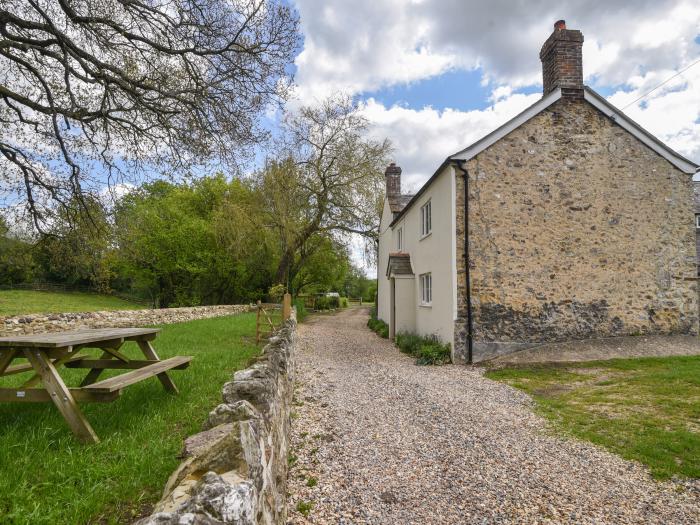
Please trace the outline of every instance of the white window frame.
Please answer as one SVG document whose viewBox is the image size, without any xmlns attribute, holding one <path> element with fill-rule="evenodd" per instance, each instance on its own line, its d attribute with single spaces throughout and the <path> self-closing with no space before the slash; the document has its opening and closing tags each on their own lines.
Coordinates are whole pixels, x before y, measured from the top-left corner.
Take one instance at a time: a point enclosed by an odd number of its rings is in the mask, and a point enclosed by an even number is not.
<svg viewBox="0 0 700 525">
<path fill-rule="evenodd" d="M 432 274 L 429 272 L 419 275 L 420 283 L 420 302 L 421 306 L 432 306 Z"/>
<path fill-rule="evenodd" d="M 397 231 L 397 248 L 400 253 L 403 249 L 403 227 L 399 227 Z"/>
<path fill-rule="evenodd" d="M 695 214 L 695 222 L 696 228 L 700 229 L 700 214 Z"/>
<path fill-rule="evenodd" d="M 432 209 L 431 200 L 429 200 L 420 208 L 421 230 L 421 238 L 428 236 L 432 231 Z"/>
</svg>

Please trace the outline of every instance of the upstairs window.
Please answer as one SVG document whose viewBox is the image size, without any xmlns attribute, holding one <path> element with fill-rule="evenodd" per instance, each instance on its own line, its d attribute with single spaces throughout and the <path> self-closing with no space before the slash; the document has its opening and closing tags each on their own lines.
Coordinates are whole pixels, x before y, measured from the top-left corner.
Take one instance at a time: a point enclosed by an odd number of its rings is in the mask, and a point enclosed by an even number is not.
<svg viewBox="0 0 700 525">
<path fill-rule="evenodd" d="M 431 305 L 432 301 L 432 277 L 431 273 L 420 274 L 420 282 L 421 304 L 427 306 Z"/>
<path fill-rule="evenodd" d="M 700 228 L 700 214 L 696 214 L 695 216 L 696 228 Z"/>
<path fill-rule="evenodd" d="M 403 229 L 402 227 L 397 230 L 397 249 L 400 253 L 403 249 Z"/>
<path fill-rule="evenodd" d="M 421 209 L 421 236 L 425 236 L 431 233 L 432 229 L 431 205 L 431 201 L 428 201 Z"/>
</svg>

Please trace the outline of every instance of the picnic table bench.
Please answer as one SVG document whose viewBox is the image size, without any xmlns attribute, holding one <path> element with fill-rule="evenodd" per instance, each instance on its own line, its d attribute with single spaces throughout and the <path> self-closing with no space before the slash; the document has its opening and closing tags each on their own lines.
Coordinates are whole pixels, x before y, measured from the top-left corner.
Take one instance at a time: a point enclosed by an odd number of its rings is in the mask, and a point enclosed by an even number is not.
<svg viewBox="0 0 700 525">
<path fill-rule="evenodd" d="M 119 397 L 123 388 L 155 376 L 159 379 L 166 391 L 177 393 L 177 388 L 167 373 L 168 370 L 188 368 L 192 356 L 178 356 L 163 360 L 158 357 L 151 343 L 160 330 L 153 328 L 110 328 L 0 337 L 0 377 L 26 372 L 35 371 L 33 375 L 18 388 L 0 388 L 0 402 L 53 402 L 79 440 L 88 443 L 96 443 L 100 440 L 76 402 L 110 402 Z M 90 369 L 78 388 L 68 388 L 57 371 L 62 367 Z M 131 359 L 120 351 L 121 346 L 128 341 L 136 342 L 145 357 L 144 361 Z M 99 377 L 105 369 L 124 369 L 130 372 L 99 381 Z M 99 359 L 80 354 L 85 348 L 97 348 L 103 352 Z M 14 359 L 26 358 L 28 362 L 11 366 Z"/>
</svg>

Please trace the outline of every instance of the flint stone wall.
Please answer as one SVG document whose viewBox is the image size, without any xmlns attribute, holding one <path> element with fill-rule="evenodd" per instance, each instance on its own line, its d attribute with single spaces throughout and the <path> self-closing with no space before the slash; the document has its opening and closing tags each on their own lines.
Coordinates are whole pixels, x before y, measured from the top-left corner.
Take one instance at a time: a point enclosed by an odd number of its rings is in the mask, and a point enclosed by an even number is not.
<svg viewBox="0 0 700 525">
<path fill-rule="evenodd" d="M 691 175 L 683 173 L 587 102 L 562 99 L 468 161 L 471 296 L 474 332 L 474 362 L 539 344 L 570 340 L 636 335 L 698 334 L 698 293 Z M 461 176 L 457 182 L 458 318 L 455 324 L 455 360 L 466 359 L 466 286 L 464 256 L 464 184 Z"/>
<path fill-rule="evenodd" d="M 271 339 L 253 365 L 246 369 L 235 372 L 231 381 L 224 384 L 222 391 L 223 402 L 210 413 L 203 432 L 187 438 L 182 455 L 185 459 L 171 476 L 165 488 L 163 498 L 156 506 L 152 515 L 138 521 L 136 525 L 234 524 L 239 525 L 270 524 L 284 524 L 287 517 L 286 496 L 288 444 L 293 386 L 294 359 L 296 351 L 296 320 L 294 315 Z"/>
<path fill-rule="evenodd" d="M 37 314 L 7 317 L 0 317 L 0 335 L 26 334 L 42 332 L 51 332 L 92 328 L 128 327 L 178 323 L 200 319 L 238 314 L 250 311 L 256 307 L 249 305 L 215 305 L 208 306 L 154 309 L 86 312 L 70 313 Z"/>
</svg>

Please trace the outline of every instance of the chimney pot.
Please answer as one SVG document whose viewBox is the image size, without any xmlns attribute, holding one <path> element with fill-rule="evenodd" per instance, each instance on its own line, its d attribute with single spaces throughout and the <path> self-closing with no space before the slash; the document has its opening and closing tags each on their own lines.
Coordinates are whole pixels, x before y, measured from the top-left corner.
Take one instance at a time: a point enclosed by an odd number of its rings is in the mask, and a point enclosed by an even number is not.
<svg viewBox="0 0 700 525">
<path fill-rule="evenodd" d="M 566 23 L 563 19 L 556 22 L 555 21 L 554 28 L 556 30 L 565 30 L 566 28 Z"/>
</svg>

